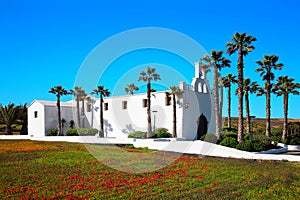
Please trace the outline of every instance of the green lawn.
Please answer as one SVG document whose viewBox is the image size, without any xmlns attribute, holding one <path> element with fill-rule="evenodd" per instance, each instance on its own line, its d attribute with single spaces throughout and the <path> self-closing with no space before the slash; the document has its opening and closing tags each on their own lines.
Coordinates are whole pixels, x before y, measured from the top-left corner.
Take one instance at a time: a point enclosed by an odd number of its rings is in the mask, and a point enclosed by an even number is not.
<svg viewBox="0 0 300 200">
<path fill-rule="evenodd" d="M 156 168 L 175 159 L 179 155 L 143 150 L 122 149 L 112 146 L 89 146 L 90 151 L 94 151 L 100 161 L 93 157 L 83 144 L 78 144 L 59 142 L 42 142 L 23 140 L 16 141 L 6 140 L 0 140 L 0 199 L 133 199 L 297 199 L 300 195 L 300 163 L 296 163 L 280 161 L 263 161 L 215 158 L 183 155 L 163 168 L 148 173 L 129 173 L 135 171 Z M 123 172 L 116 170 L 117 166 L 128 172 Z M 147 159 L 153 157 L 160 159 Z M 102 163 L 107 163 L 110 167 Z"/>
</svg>

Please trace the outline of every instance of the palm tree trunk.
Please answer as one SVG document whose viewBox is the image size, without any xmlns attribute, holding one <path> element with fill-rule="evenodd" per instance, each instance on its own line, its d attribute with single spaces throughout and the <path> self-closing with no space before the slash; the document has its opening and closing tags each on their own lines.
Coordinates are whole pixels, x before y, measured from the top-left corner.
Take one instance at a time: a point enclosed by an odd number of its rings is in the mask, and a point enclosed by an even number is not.
<svg viewBox="0 0 300 200">
<path fill-rule="evenodd" d="M 227 125 L 230 130 L 231 128 L 231 87 L 229 84 L 228 89 L 228 125 Z"/>
<path fill-rule="evenodd" d="M 216 126 L 216 136 L 219 140 L 220 138 L 220 128 L 219 115 L 220 117 L 219 112 L 219 102 L 218 85 L 218 80 L 217 78 L 218 74 L 218 70 L 216 64 L 214 64 L 214 87 L 213 85 L 214 89 L 214 100 L 215 114 L 216 122 L 215 120 Z"/>
<path fill-rule="evenodd" d="M 20 135 L 28 135 L 28 131 L 27 122 L 26 124 L 22 124 L 21 130 L 20 131 Z"/>
<path fill-rule="evenodd" d="M 223 105 L 223 86 L 220 86 L 220 100 L 219 115 L 219 121 L 220 125 L 219 123 L 220 131 L 222 131 L 222 127 L 223 123 L 222 125 L 222 119 Z"/>
<path fill-rule="evenodd" d="M 270 95 L 271 91 L 270 84 L 270 80 L 267 80 L 267 84 L 266 99 L 266 136 L 270 137 L 271 127 L 271 122 L 270 118 L 271 114 L 270 108 L 271 110 L 271 104 L 270 100 L 271 102 Z"/>
<path fill-rule="evenodd" d="M 284 121 L 283 128 L 282 141 L 286 139 L 287 138 L 287 134 L 288 118 L 288 94 L 284 94 Z"/>
<path fill-rule="evenodd" d="M 238 55 L 238 142 L 242 142 L 244 139 L 244 132 L 243 127 L 244 129 L 243 120 L 243 60 L 242 47 L 240 47 Z"/>
<path fill-rule="evenodd" d="M 5 130 L 5 135 L 13 135 L 13 134 L 12 130 L 11 125 L 6 125 Z"/>
<path fill-rule="evenodd" d="M 174 93 L 173 96 L 173 138 L 177 137 L 177 131 L 176 128 L 177 130 L 176 125 L 177 127 L 176 120 L 176 98 Z"/>
<path fill-rule="evenodd" d="M 82 99 L 82 106 L 81 115 L 82 119 L 81 123 L 82 121 L 82 126 L 80 127 L 84 128 L 85 112 L 84 114 L 85 107 L 84 104 L 84 102 L 85 104 L 84 99 Z"/>
<path fill-rule="evenodd" d="M 147 120 L 148 124 L 147 129 L 147 138 L 150 138 L 152 136 L 151 119 L 151 109 L 150 111 L 151 107 L 151 84 L 149 79 L 148 78 L 147 89 L 147 100 L 148 98 L 147 105 Z"/>
<path fill-rule="evenodd" d="M 77 119 L 78 127 L 80 128 L 81 125 L 80 120 L 80 112 L 79 101 L 78 97 L 76 97 L 76 101 L 77 115 Z"/>
<path fill-rule="evenodd" d="M 57 112 L 58 118 L 58 128 L 57 126 L 58 130 L 58 135 L 61 136 L 63 135 L 62 130 L 61 115 L 60 99 L 60 98 L 59 94 L 58 96 L 57 94 L 57 110 L 58 114 Z"/>
<path fill-rule="evenodd" d="M 104 137 L 104 133 L 103 122 L 103 97 L 101 93 L 100 94 L 100 126 L 99 133 L 99 137 Z"/>
<path fill-rule="evenodd" d="M 252 134 L 250 132 L 250 114 L 249 103 L 248 90 L 245 94 L 245 99 L 246 113 L 247 130 L 247 132 L 250 134 L 248 135 Z"/>
</svg>

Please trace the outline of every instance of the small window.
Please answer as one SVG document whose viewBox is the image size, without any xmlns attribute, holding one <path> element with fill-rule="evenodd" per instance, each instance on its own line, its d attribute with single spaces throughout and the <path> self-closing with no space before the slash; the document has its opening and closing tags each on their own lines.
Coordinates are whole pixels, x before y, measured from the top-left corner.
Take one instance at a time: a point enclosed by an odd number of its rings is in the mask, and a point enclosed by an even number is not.
<svg viewBox="0 0 300 200">
<path fill-rule="evenodd" d="M 37 118 L 38 116 L 38 111 L 34 111 L 34 118 Z"/>
<path fill-rule="evenodd" d="M 171 104 L 171 96 L 167 96 L 166 98 L 165 96 L 165 104 L 166 106 L 170 106 Z"/>
<path fill-rule="evenodd" d="M 108 109 L 108 103 L 104 103 L 104 110 L 107 111 Z"/>
<path fill-rule="evenodd" d="M 147 107 L 147 104 L 148 100 L 147 99 L 143 99 L 143 107 Z"/>
<path fill-rule="evenodd" d="M 122 109 L 127 109 L 127 101 L 122 101 Z"/>
<path fill-rule="evenodd" d="M 91 104 L 89 103 L 86 104 L 87 110 L 87 112 L 91 112 Z"/>
</svg>

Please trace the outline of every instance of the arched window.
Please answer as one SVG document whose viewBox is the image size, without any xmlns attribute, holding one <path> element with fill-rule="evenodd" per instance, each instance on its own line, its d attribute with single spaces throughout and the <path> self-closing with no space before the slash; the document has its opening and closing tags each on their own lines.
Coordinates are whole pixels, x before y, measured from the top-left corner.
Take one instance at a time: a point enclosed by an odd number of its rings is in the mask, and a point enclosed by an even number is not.
<svg viewBox="0 0 300 200">
<path fill-rule="evenodd" d="M 202 84 L 201 81 L 198 85 L 198 92 L 202 92 L 201 93 L 203 92 L 202 88 Z"/>
<path fill-rule="evenodd" d="M 207 87 L 205 83 L 204 82 L 203 89 L 203 93 L 207 93 Z"/>
</svg>

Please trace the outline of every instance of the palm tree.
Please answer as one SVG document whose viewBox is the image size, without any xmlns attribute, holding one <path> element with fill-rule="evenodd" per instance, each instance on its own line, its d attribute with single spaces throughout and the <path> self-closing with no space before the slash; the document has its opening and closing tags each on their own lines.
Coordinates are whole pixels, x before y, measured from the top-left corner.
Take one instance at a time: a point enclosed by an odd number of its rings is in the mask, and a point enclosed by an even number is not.
<svg viewBox="0 0 300 200">
<path fill-rule="evenodd" d="M 17 120 L 18 124 L 22 125 L 21 126 L 20 135 L 26 135 L 28 134 L 28 130 L 27 123 L 28 125 L 27 114 L 27 104 L 25 103 L 26 104 L 21 104 L 18 106 L 17 107 L 18 112 L 17 113 Z"/>
<path fill-rule="evenodd" d="M 250 44 L 255 41 L 256 41 L 256 38 L 246 34 L 247 33 L 235 33 L 235 34 L 232 38 L 232 42 L 227 42 L 225 46 L 227 47 L 226 53 L 230 54 L 229 55 L 229 56 L 238 51 L 238 66 L 237 64 L 238 72 L 238 141 L 240 142 L 244 140 L 244 132 L 243 127 L 244 129 L 243 120 L 243 79 L 244 57 L 245 56 L 255 48 Z"/>
<path fill-rule="evenodd" d="M 12 125 L 16 122 L 17 118 L 17 109 L 13 103 L 9 103 L 8 105 L 4 106 L 3 107 L 1 103 L 0 106 L 0 118 L 2 122 L 6 125 L 5 130 L 5 135 L 13 135 L 12 129 Z"/>
<path fill-rule="evenodd" d="M 283 94 L 284 106 L 284 120 L 282 137 L 282 141 L 286 139 L 287 138 L 287 134 L 288 116 L 288 100 L 289 94 L 298 95 L 299 95 L 299 91 L 296 90 L 300 88 L 300 84 L 298 83 L 294 83 L 294 80 L 296 80 L 292 78 L 288 78 L 288 76 L 281 76 L 277 79 L 277 83 L 274 86 L 274 87 L 272 91 L 278 96 L 282 96 Z"/>
<path fill-rule="evenodd" d="M 257 71 L 255 72 L 260 72 L 260 76 L 261 76 L 263 81 L 265 81 L 265 93 L 264 93 L 266 96 L 266 136 L 270 136 L 271 126 L 270 117 L 271 119 L 271 110 L 270 112 L 271 104 L 271 91 L 273 86 L 274 85 L 270 82 L 274 80 L 274 72 L 273 74 L 272 69 L 277 70 L 281 70 L 283 64 L 281 63 L 278 64 L 277 62 L 279 58 L 278 56 L 274 55 L 264 55 L 264 60 L 262 61 L 257 61 L 256 63 L 261 66 L 255 70 Z"/>
<path fill-rule="evenodd" d="M 127 87 L 123 90 L 127 93 L 130 93 L 132 95 L 135 93 L 133 92 L 139 90 L 139 88 L 133 83 L 129 83 L 131 84 L 127 84 Z"/>
<path fill-rule="evenodd" d="M 219 70 L 220 72 L 223 67 L 230 67 L 230 61 L 222 56 L 223 54 L 223 52 L 222 51 L 218 51 L 212 50 L 210 56 L 211 60 L 205 59 L 205 60 L 208 64 L 209 65 L 214 67 L 214 84 L 213 88 L 214 92 L 214 102 L 216 121 L 216 135 L 219 140 L 221 136 L 221 134 L 220 136 L 221 130 L 221 119 L 220 114 L 219 95 Z"/>
<path fill-rule="evenodd" d="M 57 126 L 58 130 L 58 135 L 61 136 L 63 135 L 62 130 L 61 112 L 60 104 L 60 100 L 61 96 L 67 95 L 71 93 L 69 92 L 60 85 L 59 86 L 55 86 L 51 88 L 48 92 L 53 94 L 56 95 L 57 99 L 57 108 L 58 124 Z"/>
<path fill-rule="evenodd" d="M 70 90 L 70 92 L 73 96 L 74 95 L 76 103 L 77 117 L 77 121 L 78 127 L 81 127 L 81 124 L 80 111 L 79 112 L 80 108 L 79 103 L 80 103 L 82 91 L 82 86 L 75 86 L 74 90 Z"/>
<path fill-rule="evenodd" d="M 148 138 L 151 137 L 152 133 L 151 126 L 151 110 L 150 112 L 151 106 L 151 92 L 153 91 L 151 88 L 151 81 L 154 81 L 161 80 L 159 74 L 155 73 L 155 68 L 148 67 L 147 66 L 146 71 L 141 71 L 140 73 L 140 77 L 138 78 L 138 82 L 139 81 L 143 80 L 141 81 L 147 82 L 147 120 L 148 124 L 147 129 L 147 136 Z"/>
<path fill-rule="evenodd" d="M 99 95 L 100 101 L 100 122 L 99 137 L 104 137 L 104 131 L 103 124 L 104 126 L 103 113 L 103 97 L 107 97 L 111 95 L 110 94 L 109 90 L 104 88 L 104 85 L 100 86 L 99 86 L 90 93 L 93 94 Z"/>
<path fill-rule="evenodd" d="M 183 93 L 183 91 L 178 87 L 174 86 L 170 86 L 170 91 L 168 92 L 166 92 L 167 98 L 170 95 L 172 95 L 173 103 L 173 130 L 172 135 L 174 138 L 177 137 L 177 123 L 176 106 L 176 97 L 180 98 L 180 97 Z"/>
<path fill-rule="evenodd" d="M 244 90 L 245 100 L 246 114 L 247 130 L 248 133 L 251 134 L 250 129 L 250 116 L 249 99 L 249 91 L 250 93 L 254 93 L 258 90 L 259 86 L 256 81 L 253 82 L 252 83 L 250 78 L 246 78 L 245 80 L 244 78 Z"/>
<path fill-rule="evenodd" d="M 227 126 L 230 130 L 231 128 L 231 86 L 232 84 L 236 84 L 237 83 L 236 76 L 235 76 L 231 74 L 227 74 L 225 77 L 221 77 L 221 80 L 220 81 L 223 86 L 228 89 L 227 97 L 228 103 L 227 101 L 228 113 L 228 117 Z"/>
</svg>

